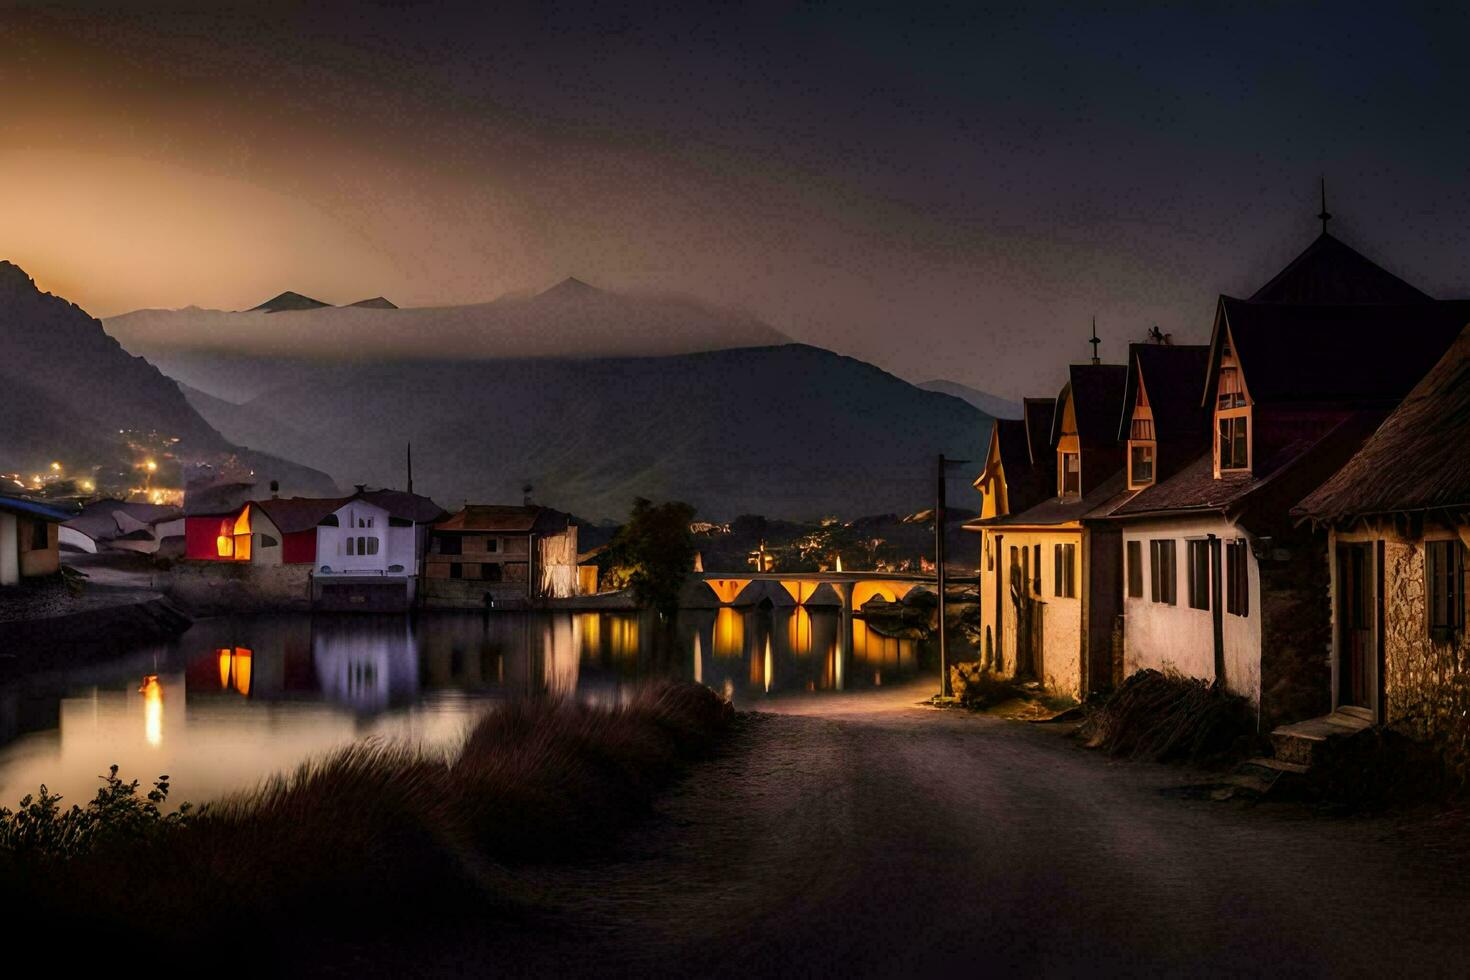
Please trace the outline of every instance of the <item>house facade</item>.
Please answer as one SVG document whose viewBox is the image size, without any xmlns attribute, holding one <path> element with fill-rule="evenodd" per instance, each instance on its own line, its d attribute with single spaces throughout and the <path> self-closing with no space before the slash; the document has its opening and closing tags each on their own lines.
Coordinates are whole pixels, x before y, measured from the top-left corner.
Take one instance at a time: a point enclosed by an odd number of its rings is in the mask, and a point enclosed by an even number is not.
<svg viewBox="0 0 1470 980">
<path fill-rule="evenodd" d="M 1122 529 L 1125 582 L 1123 672 L 1166 668 L 1220 683 L 1255 703 L 1261 727 L 1318 714 L 1327 708 L 1327 650 L 1331 632 L 1327 595 L 1326 536 L 1294 520 L 1290 509 L 1338 470 L 1447 346 L 1470 310 L 1463 304 L 1435 302 L 1325 233 L 1249 301 L 1220 297 L 1202 377 L 1197 376 L 1202 399 L 1189 409 L 1209 420 L 1202 454 L 1176 462 L 1160 443 L 1152 482 L 1131 477 L 1131 495 L 1109 518 Z M 1171 409 L 1159 404 L 1150 363 L 1136 364 L 1154 426 L 1164 425 Z M 1128 422 L 1130 437 L 1140 432 L 1141 404 L 1135 397 Z M 1181 438 L 1172 452 L 1189 457 L 1189 441 Z"/>
<path fill-rule="evenodd" d="M 1118 535 L 1114 527 L 1089 523 L 1115 505 L 1124 489 L 1123 454 L 1115 436 L 1127 368 L 1095 362 L 1071 366 L 1068 379 L 1047 413 L 1031 398 L 1019 423 L 995 422 L 985 470 L 975 484 L 984 495 L 982 517 L 965 527 L 982 535 L 980 577 L 983 659 L 1001 675 L 1035 677 L 1054 690 L 1080 697 L 1112 685 L 1112 638 L 1119 610 L 1115 601 Z"/>
<path fill-rule="evenodd" d="M 1335 714 L 1398 727 L 1448 747 L 1450 760 L 1464 777 L 1470 764 L 1465 718 L 1470 706 L 1470 637 L 1467 633 L 1466 569 L 1470 532 L 1470 471 L 1465 448 L 1470 437 L 1470 327 L 1466 327 L 1450 349 L 1346 465 L 1298 505 L 1297 516 L 1329 534 L 1324 570 L 1330 581 L 1331 651 L 1330 706 Z"/>
<path fill-rule="evenodd" d="M 26 498 L 0 494 L 0 586 L 16 585 L 24 580 L 59 574 L 60 570 L 59 539 L 60 524 L 72 515 L 52 505 Z"/>
<path fill-rule="evenodd" d="M 566 514 L 536 506 L 467 505 L 461 511 L 433 525 L 425 558 L 424 596 L 427 604 L 451 607 L 523 606 L 550 598 L 563 598 L 579 594 L 577 527 Z"/>
</svg>

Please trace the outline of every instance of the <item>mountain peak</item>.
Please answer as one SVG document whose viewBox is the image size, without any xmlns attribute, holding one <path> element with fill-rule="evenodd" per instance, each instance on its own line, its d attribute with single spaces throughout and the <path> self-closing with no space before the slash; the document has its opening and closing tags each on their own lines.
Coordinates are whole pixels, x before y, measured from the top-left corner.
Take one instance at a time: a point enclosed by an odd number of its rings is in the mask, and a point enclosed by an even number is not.
<svg viewBox="0 0 1470 980">
<path fill-rule="evenodd" d="M 558 283 L 539 294 L 537 298 L 552 298 L 550 297 L 573 299 L 600 294 L 604 291 L 570 275 Z"/>
<path fill-rule="evenodd" d="M 0 260 L 0 291 L 7 293 L 23 290 L 38 291 L 32 278 L 20 266 L 8 261 Z"/>
<path fill-rule="evenodd" d="M 349 304 L 350 307 L 357 308 L 386 309 L 398 309 L 399 307 L 389 300 L 382 296 L 376 296 L 371 298 L 362 300 Z"/>
<path fill-rule="evenodd" d="M 249 312 L 263 311 L 268 313 L 317 309 L 329 306 L 329 304 L 290 290 L 281 293 L 256 307 L 252 308 Z"/>
</svg>

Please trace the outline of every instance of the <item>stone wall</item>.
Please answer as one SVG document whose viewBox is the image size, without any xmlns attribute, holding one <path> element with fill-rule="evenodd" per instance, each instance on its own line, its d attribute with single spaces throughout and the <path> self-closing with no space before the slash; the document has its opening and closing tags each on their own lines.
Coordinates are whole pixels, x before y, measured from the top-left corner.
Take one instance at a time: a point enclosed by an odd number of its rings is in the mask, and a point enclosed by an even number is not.
<svg viewBox="0 0 1470 980">
<path fill-rule="evenodd" d="M 218 562 L 182 561 L 173 565 L 166 580 L 159 584 L 170 598 L 194 614 L 211 614 L 268 610 L 311 610 L 311 565 L 301 564 L 258 566 L 243 562 Z"/>
<path fill-rule="evenodd" d="M 1441 747 L 1452 773 L 1463 781 L 1470 773 L 1470 677 L 1470 640 L 1463 631 L 1456 642 L 1442 643 L 1431 641 L 1426 623 L 1424 550 L 1422 542 L 1389 539 L 1384 542 L 1384 667 L 1385 719 L 1390 725 L 1418 738 L 1432 741 Z"/>
<path fill-rule="evenodd" d="M 1301 529 L 1287 538 L 1263 542 L 1258 560 L 1261 587 L 1259 593 L 1263 627 L 1261 671 L 1261 727 L 1264 732 L 1277 725 L 1320 716 L 1331 709 L 1332 618 L 1330 600 L 1330 575 L 1326 535 Z"/>
</svg>

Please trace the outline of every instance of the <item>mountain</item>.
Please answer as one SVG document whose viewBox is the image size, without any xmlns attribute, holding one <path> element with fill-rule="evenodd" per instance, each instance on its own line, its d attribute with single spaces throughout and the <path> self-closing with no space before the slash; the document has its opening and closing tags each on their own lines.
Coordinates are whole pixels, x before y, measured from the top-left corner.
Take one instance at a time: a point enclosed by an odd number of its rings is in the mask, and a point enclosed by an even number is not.
<svg viewBox="0 0 1470 980">
<path fill-rule="evenodd" d="M 347 305 L 350 308 L 389 309 L 397 310 L 398 306 L 382 296 L 378 296 L 358 301 Z"/>
<path fill-rule="evenodd" d="M 287 380 L 240 404 L 189 390 L 196 409 L 229 438 L 291 457 L 310 460 L 347 482 L 401 485 L 405 444 L 413 444 L 415 489 L 445 503 L 518 501 L 528 481 L 537 500 L 596 519 L 624 517 L 634 497 L 686 499 L 709 519 L 754 513 L 793 518 L 913 511 L 932 504 L 934 455 L 981 459 L 990 418 L 960 399 L 921 389 L 860 361 L 806 345 L 786 344 L 651 357 L 509 358 L 331 363 L 269 359 L 264 365 L 236 356 L 215 373 L 243 371 L 261 379 L 276 371 Z M 955 473 L 949 494 L 954 507 L 975 506 L 971 473 Z"/>
<path fill-rule="evenodd" d="M 22 268 L 0 260 L 0 430 L 0 469 L 39 470 L 52 461 L 63 461 L 68 472 L 104 466 L 132 466 L 138 451 L 129 442 L 165 447 L 180 460 L 207 462 L 234 456 L 236 461 L 301 489 L 333 487 L 325 474 L 243 449 L 231 443 L 200 416 L 175 383 L 142 357 L 130 355 L 97 321 L 76 305 L 39 289 Z"/>
<path fill-rule="evenodd" d="M 192 369 L 208 371 L 215 358 L 196 358 L 199 353 L 261 357 L 340 358 L 348 350 L 354 358 L 384 360 L 532 357 L 624 357 L 664 355 L 787 343 L 790 338 L 750 315 L 718 309 L 684 297 L 603 290 L 576 279 L 568 279 L 538 295 L 504 297 L 493 302 L 465 306 L 398 308 L 366 306 L 265 310 L 281 297 L 252 311 L 182 310 L 142 310 L 107 319 L 107 330 L 130 351 L 149 357 L 170 375 L 216 395 L 224 393 L 191 376 Z M 237 384 L 232 401 L 255 396 L 263 387 L 242 392 Z"/>
<path fill-rule="evenodd" d="M 259 312 L 272 313 L 290 311 L 302 311 L 329 307 L 329 304 L 293 291 L 285 291 L 255 307 L 250 312 Z"/>
<path fill-rule="evenodd" d="M 955 382 L 937 379 L 922 383 L 916 386 L 922 389 L 941 393 L 962 399 L 991 417 L 1007 419 L 1020 419 L 1023 414 L 1022 404 Z"/>
</svg>

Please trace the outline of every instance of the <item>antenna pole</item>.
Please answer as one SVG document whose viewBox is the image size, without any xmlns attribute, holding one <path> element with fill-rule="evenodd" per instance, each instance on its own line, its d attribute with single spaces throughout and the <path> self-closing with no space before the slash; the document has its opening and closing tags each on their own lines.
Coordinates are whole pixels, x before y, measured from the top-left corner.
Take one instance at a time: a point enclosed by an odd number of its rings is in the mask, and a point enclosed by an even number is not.
<svg viewBox="0 0 1470 980">
<path fill-rule="evenodd" d="M 1100 360 L 1098 350 L 1100 342 L 1096 330 L 1096 317 L 1094 313 L 1092 320 L 1092 336 L 1089 342 L 1093 346 L 1092 360 L 1091 362 L 1094 366 L 1100 364 Z"/>
<path fill-rule="evenodd" d="M 1321 210 L 1317 216 L 1322 224 L 1322 233 L 1326 235 L 1328 223 L 1332 217 L 1331 213 L 1328 211 L 1325 193 L 1325 175 L 1320 178 Z"/>
<path fill-rule="evenodd" d="M 407 443 L 407 492 L 413 494 L 413 483 L 412 460 L 411 441 Z"/>
</svg>

